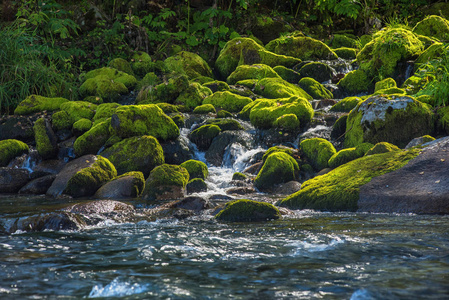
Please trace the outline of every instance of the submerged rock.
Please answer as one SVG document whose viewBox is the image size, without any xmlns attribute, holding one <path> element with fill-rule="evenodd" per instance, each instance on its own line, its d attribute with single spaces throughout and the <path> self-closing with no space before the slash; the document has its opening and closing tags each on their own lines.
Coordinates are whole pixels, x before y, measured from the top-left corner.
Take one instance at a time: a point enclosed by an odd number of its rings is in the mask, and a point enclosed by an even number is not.
<svg viewBox="0 0 449 300">
<path fill-rule="evenodd" d="M 20 194 L 34 194 L 36 195 L 41 194 L 45 194 L 52 184 L 54 180 L 56 177 L 56 175 L 48 175 L 34 179 L 21 188 L 18 192 Z"/>
<path fill-rule="evenodd" d="M 174 165 L 164 164 L 157 167 L 151 171 L 149 176 L 145 183 L 145 188 L 142 194 L 142 199 L 147 200 L 154 201 L 183 198 L 185 194 L 185 189 L 186 185 L 189 180 L 189 172 L 183 167 Z"/>
<path fill-rule="evenodd" d="M 224 209 L 219 212 L 216 216 L 216 219 L 220 221 L 233 222 L 255 222 L 271 220 L 275 219 L 279 219 L 281 215 L 278 209 L 269 203 L 261 202 L 251 200 L 241 199 L 243 200 L 238 200 L 227 203 Z"/>
</svg>

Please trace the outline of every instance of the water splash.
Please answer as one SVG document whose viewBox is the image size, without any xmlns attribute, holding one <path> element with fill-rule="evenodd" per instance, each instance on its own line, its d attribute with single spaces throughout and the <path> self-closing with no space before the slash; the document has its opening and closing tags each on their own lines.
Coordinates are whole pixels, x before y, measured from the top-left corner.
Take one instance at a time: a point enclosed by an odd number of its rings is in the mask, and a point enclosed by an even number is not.
<svg viewBox="0 0 449 300">
<path fill-rule="evenodd" d="M 107 285 L 103 287 L 104 286 L 100 284 L 93 287 L 88 297 L 89 298 L 113 297 L 120 297 L 133 295 L 142 293 L 148 290 L 148 285 L 141 285 L 137 283 L 132 284 L 128 282 L 124 281 L 117 277 L 117 278 Z"/>
</svg>

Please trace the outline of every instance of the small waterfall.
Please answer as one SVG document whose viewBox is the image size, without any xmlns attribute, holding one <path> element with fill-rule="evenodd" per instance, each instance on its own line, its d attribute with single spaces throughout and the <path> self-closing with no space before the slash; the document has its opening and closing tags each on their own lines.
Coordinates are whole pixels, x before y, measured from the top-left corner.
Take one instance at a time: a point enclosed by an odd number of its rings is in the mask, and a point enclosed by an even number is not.
<svg viewBox="0 0 449 300">
<path fill-rule="evenodd" d="M 28 154 L 24 154 L 16 158 L 12 161 L 9 163 L 8 167 L 14 168 L 25 169 L 32 173 L 35 167 L 40 161 L 40 157 L 37 150 L 31 148 Z"/>
<path fill-rule="evenodd" d="M 413 75 L 414 71 L 414 61 L 409 61 L 407 62 L 407 66 L 406 68 L 404 81 L 405 81 Z"/>
</svg>

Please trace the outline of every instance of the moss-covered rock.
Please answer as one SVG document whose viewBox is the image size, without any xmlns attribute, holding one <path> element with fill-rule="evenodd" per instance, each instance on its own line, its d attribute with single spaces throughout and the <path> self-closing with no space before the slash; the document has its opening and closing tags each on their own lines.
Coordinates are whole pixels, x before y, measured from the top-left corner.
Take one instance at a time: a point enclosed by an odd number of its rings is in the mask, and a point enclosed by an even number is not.
<svg viewBox="0 0 449 300">
<path fill-rule="evenodd" d="M 287 67 L 291 67 L 300 62 L 298 59 L 276 54 L 268 51 L 262 46 L 257 43 L 252 39 L 248 38 L 234 38 L 226 43 L 215 63 L 215 68 L 224 80 L 226 78 L 236 69 L 236 66 L 245 64 L 248 65 L 261 63 L 273 67 L 277 65 L 282 65 Z"/>
<path fill-rule="evenodd" d="M 57 111 L 59 112 L 55 112 L 52 116 L 52 128 L 56 131 L 66 129 L 71 129 L 73 123 L 70 118 L 69 114 L 65 111 Z"/>
<path fill-rule="evenodd" d="M 108 67 L 111 68 L 115 69 L 122 72 L 126 73 L 130 75 L 134 75 L 131 65 L 129 62 L 122 58 L 114 58 L 108 63 Z"/>
<path fill-rule="evenodd" d="M 340 80 L 337 85 L 343 89 L 348 94 L 352 95 L 369 92 L 371 89 L 371 80 L 363 70 L 358 69 L 350 72 L 345 75 L 345 77 Z"/>
<path fill-rule="evenodd" d="M 227 83 L 232 85 L 242 80 L 249 79 L 257 79 L 259 80 L 265 78 L 280 78 L 280 76 L 270 67 L 266 65 L 262 64 L 256 64 L 252 65 L 240 65 L 231 73 L 227 79 Z"/>
<path fill-rule="evenodd" d="M 206 125 L 207 124 L 217 125 L 221 130 L 221 131 L 234 130 L 244 130 L 244 128 L 237 120 L 233 119 L 209 119 L 206 121 Z"/>
<path fill-rule="evenodd" d="M 347 120 L 347 132 L 345 138 L 345 147 L 353 147 L 363 142 L 369 142 L 373 144 L 384 141 L 403 147 L 413 138 L 432 133 L 434 128 L 433 114 L 427 105 L 420 102 L 409 96 L 372 96 L 359 104 L 350 113 Z"/>
<path fill-rule="evenodd" d="M 355 59 L 357 55 L 358 51 L 357 49 L 353 48 L 343 47 L 339 47 L 341 48 L 337 48 L 333 49 L 333 50 L 339 58 L 346 59 Z"/>
<path fill-rule="evenodd" d="M 170 117 L 178 127 L 179 128 L 181 128 L 185 126 L 185 118 L 183 114 L 179 113 L 174 113 L 176 114 L 171 114 Z"/>
<path fill-rule="evenodd" d="M 154 72 L 150 72 L 146 74 L 145 75 L 138 83 L 137 88 L 139 90 L 143 88 L 143 87 L 154 86 L 158 85 L 158 84 L 162 83 L 162 79 L 157 76 Z"/>
<path fill-rule="evenodd" d="M 203 179 L 204 181 L 208 176 L 208 169 L 206 164 L 200 161 L 196 160 L 189 160 L 187 161 L 182 163 L 180 166 L 185 168 L 188 172 L 190 176 L 190 179 L 199 178 Z"/>
<path fill-rule="evenodd" d="M 27 115 L 46 110 L 49 111 L 54 111 L 59 109 L 62 104 L 70 100 L 63 98 L 53 98 L 45 97 L 37 95 L 31 95 L 26 98 L 20 102 L 14 111 L 14 114 L 19 115 Z"/>
<path fill-rule="evenodd" d="M 386 142 L 380 142 L 376 144 L 375 144 L 371 149 L 367 151 L 365 155 L 370 155 L 384 153 L 394 151 L 398 151 L 402 150 L 400 149 L 396 146 L 390 143 Z"/>
<path fill-rule="evenodd" d="M 230 89 L 229 85 L 226 82 L 222 81 L 214 80 L 216 81 L 210 81 L 202 84 L 203 86 L 208 88 L 214 93 L 218 91 L 225 91 Z"/>
<path fill-rule="evenodd" d="M 247 104 L 252 102 L 252 99 L 248 97 L 244 97 L 227 91 L 221 92 L 216 92 L 203 100 L 203 104 L 211 104 L 215 107 L 219 108 L 224 109 L 230 112 L 238 112 Z"/>
<path fill-rule="evenodd" d="M 202 104 L 204 105 L 197 106 L 193 111 L 194 114 L 207 114 L 211 113 L 215 114 L 216 112 L 216 111 L 215 107 L 211 104 Z"/>
<path fill-rule="evenodd" d="M 175 104 L 184 105 L 187 109 L 192 110 L 198 106 L 202 104 L 204 99 L 209 96 L 212 95 L 212 91 L 208 88 L 203 86 L 198 83 L 191 83 L 178 97 L 175 102 Z"/>
<path fill-rule="evenodd" d="M 424 70 L 428 69 L 423 65 L 433 60 L 441 58 L 443 54 L 447 51 L 446 47 L 447 47 L 445 44 L 437 42 L 436 42 L 430 46 L 423 51 L 414 62 L 414 68 L 415 72 L 424 66 Z"/>
<path fill-rule="evenodd" d="M 272 152 L 266 159 L 261 169 L 255 179 L 254 184 L 258 189 L 263 190 L 267 190 L 278 184 L 284 183 L 289 181 L 296 180 L 299 173 L 299 167 L 297 161 L 288 154 L 284 152 Z"/>
<path fill-rule="evenodd" d="M 385 79 L 384 79 L 375 83 L 375 87 L 374 91 L 376 92 L 380 90 L 385 90 L 391 88 L 396 88 L 397 86 L 396 81 L 392 78 L 387 78 Z"/>
<path fill-rule="evenodd" d="M 256 82 L 256 85 L 254 89 L 254 92 L 266 98 L 274 99 L 291 97 L 292 96 L 297 96 L 302 97 L 308 100 L 312 100 L 312 97 L 308 94 L 301 88 L 284 80 L 281 78 L 265 78 Z"/>
<path fill-rule="evenodd" d="M 216 215 L 216 219 L 220 221 L 231 222 L 257 222 L 278 219 L 282 216 L 279 211 L 276 207 L 269 203 L 264 202 L 260 202 L 252 200 L 241 199 L 230 202 L 226 204 L 225 208 Z"/>
<path fill-rule="evenodd" d="M 98 96 L 102 98 L 106 101 L 112 102 L 119 99 L 121 95 L 128 94 L 128 89 L 123 83 L 112 80 L 106 76 L 95 76 L 97 77 L 87 79 L 79 88 L 79 92 L 82 97 L 93 96 Z"/>
<path fill-rule="evenodd" d="M 0 143 L 0 167 L 6 167 L 11 160 L 16 157 L 29 152 L 29 148 L 27 144 L 26 144 L 21 141 L 13 139 L 8 139 L 6 140 L 1 140 Z"/>
<path fill-rule="evenodd" d="M 177 73 L 186 74 L 190 80 L 201 76 L 213 77 L 211 69 L 207 63 L 197 54 L 185 51 L 182 51 L 166 59 L 164 62 L 168 71 Z"/>
<path fill-rule="evenodd" d="M 131 66 L 134 73 L 141 77 L 145 76 L 146 74 L 151 72 L 154 71 L 155 66 L 154 65 L 151 58 L 148 54 L 148 53 L 141 51 L 137 51 L 132 57 L 132 61 Z"/>
<path fill-rule="evenodd" d="M 102 122 L 100 122 L 94 126 L 86 132 L 77 138 L 74 143 L 74 150 L 76 156 L 82 156 L 88 154 L 96 154 L 111 136 L 110 131 L 110 127 L 111 119 L 109 118 Z"/>
<path fill-rule="evenodd" d="M 62 104 L 61 103 L 60 109 L 68 114 L 69 120 L 72 124 L 79 120 L 83 118 L 91 120 L 94 116 L 96 111 L 97 105 L 93 104 L 89 102 L 81 101 L 70 101 Z"/>
<path fill-rule="evenodd" d="M 262 162 L 264 163 L 268 157 L 269 156 L 274 153 L 277 152 L 282 152 L 287 154 L 293 157 L 293 159 L 295 155 L 299 157 L 296 149 L 291 148 L 284 146 L 280 145 L 282 146 L 275 146 L 271 147 L 266 151 L 265 152 L 262 158 Z"/>
<path fill-rule="evenodd" d="M 49 122 L 44 118 L 39 118 L 35 123 L 33 127 L 34 134 L 36 143 L 36 148 L 40 156 L 44 159 L 49 159 L 55 157 L 58 151 L 57 143 L 57 139 L 53 131 Z"/>
<path fill-rule="evenodd" d="M 449 135 L 449 106 L 444 106 L 446 107 L 442 107 L 437 110 L 438 122 L 439 127 L 443 130 Z"/>
<path fill-rule="evenodd" d="M 95 115 L 93 116 L 92 120 L 94 123 L 95 126 L 99 123 L 104 121 L 109 118 L 114 114 L 117 107 L 121 106 L 120 104 L 116 103 L 106 103 L 98 105 L 95 111 Z"/>
<path fill-rule="evenodd" d="M 349 162 L 362 156 L 358 155 L 358 152 L 355 147 L 351 148 L 342 149 L 336 153 L 329 159 L 328 164 L 330 168 L 335 168 L 339 166 Z"/>
<path fill-rule="evenodd" d="M 260 39 L 260 42 L 265 44 L 274 39 L 280 36 L 281 33 L 288 31 L 288 27 L 285 24 L 281 19 L 277 20 L 276 18 L 274 19 L 267 15 L 258 15 L 255 19 L 250 22 L 251 26 L 251 31 L 255 36 L 256 38 Z"/>
<path fill-rule="evenodd" d="M 413 32 L 417 34 L 426 36 L 436 38 L 442 41 L 447 41 L 449 38 L 449 21 L 442 17 L 437 15 L 426 16 L 428 17 L 417 23 L 413 29 Z"/>
<path fill-rule="evenodd" d="M 88 119 L 84 118 L 81 118 L 73 124 L 72 129 L 72 131 L 76 137 L 86 132 L 92 128 L 92 121 Z"/>
<path fill-rule="evenodd" d="M 167 103 L 157 103 L 156 105 L 167 115 L 175 113 L 179 113 L 178 106 L 176 105 L 171 104 Z"/>
<path fill-rule="evenodd" d="M 283 37 L 273 40 L 264 47 L 269 51 L 273 52 L 277 54 L 291 56 L 303 60 L 328 60 L 337 59 L 337 56 L 327 45 L 320 41 L 309 37 L 295 36 L 297 37 Z"/>
<path fill-rule="evenodd" d="M 383 89 L 379 90 L 373 93 L 373 95 L 394 95 L 398 96 L 401 95 L 405 95 L 406 93 L 407 92 L 403 89 L 396 87 L 389 87 L 391 88 Z"/>
<path fill-rule="evenodd" d="M 108 67 L 104 67 L 102 68 L 96 69 L 88 72 L 84 77 L 85 80 L 90 79 L 92 79 L 98 76 L 100 76 L 103 78 L 107 78 L 114 82 L 121 83 L 128 89 L 132 90 L 137 84 L 137 80 L 134 76 L 127 74 L 129 73 L 122 72 L 116 69 Z"/>
<path fill-rule="evenodd" d="M 300 148 L 305 157 L 310 164 L 318 171 L 328 167 L 328 162 L 331 157 L 336 153 L 334 146 L 328 141 L 324 139 L 320 138 L 310 138 L 312 139 L 307 139 L 300 142 Z"/>
<path fill-rule="evenodd" d="M 358 44 L 356 40 L 355 39 L 342 34 L 334 34 L 327 43 L 330 47 L 334 49 L 344 47 L 353 48 L 357 48 Z"/>
<path fill-rule="evenodd" d="M 208 125 L 204 125 L 196 129 L 190 133 L 189 137 L 192 142 L 196 144 L 199 150 L 207 150 L 211 144 L 213 139 L 217 136 L 218 136 L 221 131 L 220 127 L 216 125 L 210 124 Z"/>
<path fill-rule="evenodd" d="M 402 86 L 408 95 L 413 95 L 417 93 L 427 84 L 428 80 L 425 76 L 424 78 L 414 75 L 413 75 L 407 79 L 403 84 Z"/>
<path fill-rule="evenodd" d="M 142 172 L 129 172 L 116 177 L 110 181 L 99 188 L 95 194 L 95 197 L 99 199 L 124 199 L 135 198 L 140 196 L 144 188 L 145 184 L 145 179 Z"/>
<path fill-rule="evenodd" d="M 258 128 L 265 129 L 271 128 L 274 126 L 274 122 L 280 117 L 287 114 L 295 114 L 301 125 L 302 126 L 309 123 L 315 113 L 309 101 L 300 97 L 294 96 L 286 99 L 270 100 L 263 100 L 258 102 L 255 106 L 251 108 L 249 116 L 251 123 Z"/>
<path fill-rule="evenodd" d="M 125 139 L 115 144 L 101 153 L 105 157 L 109 159 L 115 166 L 119 175 L 132 171 L 139 171 L 143 173 L 146 178 L 155 167 L 164 163 L 164 155 L 163 150 L 157 139 L 152 136 L 145 135 L 143 136 L 133 137 Z"/>
<path fill-rule="evenodd" d="M 194 178 L 189 181 L 186 186 L 186 193 L 189 194 L 195 193 L 206 192 L 207 190 L 207 185 L 205 181 L 203 179 L 199 178 Z"/>
<path fill-rule="evenodd" d="M 292 69 L 284 67 L 285 66 L 275 66 L 273 69 L 281 78 L 290 83 L 296 84 L 301 78 L 301 75 L 297 72 Z"/>
<path fill-rule="evenodd" d="M 417 58 L 419 54 L 423 51 L 423 44 L 414 33 L 404 28 L 392 27 L 380 31 L 373 35 L 373 40 L 364 46 L 357 56 L 357 60 L 361 69 L 366 72 L 370 78 L 378 78 L 395 77 L 398 68 L 397 67 L 398 63 Z"/>
<path fill-rule="evenodd" d="M 372 178 L 376 177 L 403 167 L 409 160 L 415 157 L 420 153 L 417 149 L 409 151 L 399 151 L 367 156 L 354 160 L 339 167 L 322 176 L 318 176 L 303 183 L 301 190 L 287 197 L 280 202 L 280 206 L 295 209 L 312 209 L 336 211 L 356 211 L 359 198 L 359 187 L 371 181 Z"/>
<path fill-rule="evenodd" d="M 300 80 L 298 84 L 302 89 L 314 99 L 333 99 L 333 96 L 331 92 L 320 83 L 314 79 L 309 77 L 305 77 Z"/>
<path fill-rule="evenodd" d="M 105 103 L 104 102 L 104 101 L 101 97 L 97 96 L 88 96 L 82 99 L 84 100 L 81 101 L 89 102 L 97 105 Z"/>
<path fill-rule="evenodd" d="M 174 103 L 177 98 L 190 86 L 187 75 L 177 76 L 171 77 L 166 81 L 155 86 L 147 86 L 142 88 L 139 93 L 136 99 L 138 104 L 159 103 L 163 102 L 170 103 Z M 195 84 L 196 87 L 199 84 Z"/>
<path fill-rule="evenodd" d="M 232 180 L 235 181 L 246 181 L 248 178 L 248 176 L 243 173 L 239 172 L 235 172 L 232 177 Z"/>
<path fill-rule="evenodd" d="M 361 102 L 363 101 L 362 98 L 358 97 L 347 97 L 339 101 L 330 108 L 330 111 L 339 112 L 349 112 Z"/>
<path fill-rule="evenodd" d="M 96 161 L 89 167 L 84 168 L 71 177 L 63 193 L 69 195 L 73 197 L 84 197 L 93 195 L 101 186 L 112 179 L 117 176 L 117 172 L 113 164 L 107 159 L 101 156 L 96 156 Z"/>
<path fill-rule="evenodd" d="M 346 114 L 344 114 L 336 120 L 332 127 L 331 136 L 332 139 L 339 141 L 344 135 L 346 131 L 346 123 L 348 115 Z"/>
<path fill-rule="evenodd" d="M 111 125 L 113 133 L 123 138 L 145 135 L 151 135 L 161 140 L 169 140 L 177 138 L 180 132 L 178 127 L 171 118 L 166 115 L 158 106 L 150 104 L 148 105 L 131 105 L 118 107 L 112 116 Z"/>
<path fill-rule="evenodd" d="M 296 115 L 294 114 L 286 114 L 277 118 L 273 123 L 273 127 L 289 132 L 294 132 L 299 130 L 300 128 L 300 123 Z"/>
<path fill-rule="evenodd" d="M 232 118 L 233 116 L 233 114 L 227 111 L 222 109 L 217 112 L 216 118 Z"/>
<path fill-rule="evenodd" d="M 145 183 L 145 188 L 142 194 L 142 199 L 151 201 L 156 200 L 173 199 L 182 198 L 185 193 L 185 187 L 189 180 L 189 172 L 183 167 L 175 165 L 163 164 L 153 169 Z"/>
<path fill-rule="evenodd" d="M 299 68 L 298 72 L 301 76 L 302 77 L 310 77 L 316 80 L 321 83 L 324 82 L 331 80 L 335 71 L 328 65 L 322 62 L 310 62 L 303 65 Z"/>
</svg>

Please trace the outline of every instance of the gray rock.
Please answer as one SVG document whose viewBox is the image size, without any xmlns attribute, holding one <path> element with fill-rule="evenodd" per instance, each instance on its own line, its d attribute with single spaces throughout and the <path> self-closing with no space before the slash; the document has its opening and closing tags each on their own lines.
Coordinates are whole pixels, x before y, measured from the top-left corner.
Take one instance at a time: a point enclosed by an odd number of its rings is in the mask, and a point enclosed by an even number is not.
<svg viewBox="0 0 449 300">
<path fill-rule="evenodd" d="M 0 170 L 0 193 L 15 193 L 19 191 L 22 187 L 30 181 L 30 172 L 25 169 L 11 168 L 3 167 Z"/>
<path fill-rule="evenodd" d="M 289 195 L 294 193 L 300 190 L 301 188 L 301 183 L 297 181 L 290 181 L 277 187 L 273 190 L 273 193 L 279 195 Z"/>
<path fill-rule="evenodd" d="M 143 174 L 141 180 L 133 176 L 124 176 L 113 180 L 105 184 L 97 190 L 94 197 L 101 199 L 122 199 L 133 198 L 138 197 L 141 193 L 143 189 L 144 185 Z"/>
<path fill-rule="evenodd" d="M 21 188 L 18 193 L 21 194 L 45 194 L 51 185 L 56 177 L 56 175 L 47 175 L 42 177 L 34 179 Z"/>
</svg>

